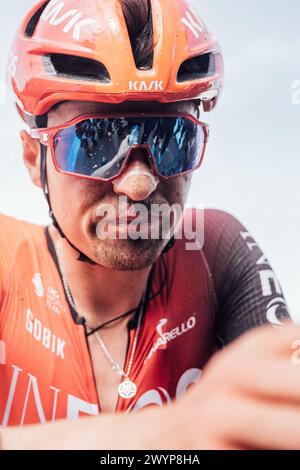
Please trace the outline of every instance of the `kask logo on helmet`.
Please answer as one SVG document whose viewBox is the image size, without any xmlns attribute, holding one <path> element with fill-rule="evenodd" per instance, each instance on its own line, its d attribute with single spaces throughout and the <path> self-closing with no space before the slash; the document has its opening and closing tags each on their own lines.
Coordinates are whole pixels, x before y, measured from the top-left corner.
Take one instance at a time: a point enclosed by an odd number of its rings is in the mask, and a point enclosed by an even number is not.
<svg viewBox="0 0 300 470">
<path fill-rule="evenodd" d="M 168 102 L 189 99 L 201 99 L 205 111 L 211 111 L 218 103 L 223 81 L 223 66 L 222 53 L 216 39 L 205 26 L 194 8 L 184 0 L 152 2 L 153 10 L 153 30 L 156 34 L 152 72 L 139 70 L 138 75 L 132 59 L 132 48 L 128 47 L 124 48 L 124 41 L 129 46 L 130 36 L 118 1 L 98 0 L 52 0 L 36 5 L 25 18 L 26 29 L 20 28 L 12 47 L 10 65 L 10 84 L 15 102 L 25 122 L 27 115 L 34 116 L 46 114 L 52 105 L 69 99 L 71 93 L 74 100 L 82 98 L 82 87 L 84 82 L 86 93 L 99 94 L 99 102 L 104 91 L 103 86 L 95 87 L 95 80 L 90 80 L 90 71 L 94 78 L 98 77 L 99 66 L 95 63 L 100 62 L 106 67 L 109 63 L 110 82 L 105 84 L 105 93 L 115 104 L 128 100 L 128 93 L 144 93 L 163 94 L 161 101 Z M 174 53 L 176 49 L 176 65 L 183 64 L 188 60 L 195 60 L 203 54 L 211 56 L 211 67 L 204 73 L 191 78 L 189 67 L 180 67 L 180 83 L 175 79 L 173 66 L 165 70 L 164 63 L 174 63 Z M 77 56 L 82 64 L 82 75 L 74 74 L 75 66 L 70 60 L 57 61 L 59 55 Z M 118 55 L 121 50 L 125 51 L 120 60 L 112 61 L 111 54 Z M 62 76 L 73 76 L 72 80 L 62 81 Z M 51 68 L 45 70 L 45 55 L 47 63 L 51 62 Z M 33 68 L 32 60 L 33 54 L 36 60 Z M 87 64 L 84 59 L 95 61 Z M 116 77 L 123 77 L 121 84 Z M 99 51 L 99 40 L 103 46 Z M 173 10 L 170 15 L 170 4 Z M 49 89 L 49 79 L 52 85 Z"/>
<path fill-rule="evenodd" d="M 64 24 L 62 31 L 67 34 L 72 33 L 73 39 L 80 40 L 80 37 L 82 28 L 96 23 L 95 19 L 91 18 L 82 18 L 85 14 L 76 9 L 65 10 L 65 3 L 62 1 L 52 0 L 45 9 L 42 15 L 41 14 L 41 19 L 46 22 L 55 27 Z"/>
<path fill-rule="evenodd" d="M 137 91 L 139 92 L 144 91 L 148 92 L 155 91 L 164 91 L 164 80 L 158 81 L 159 80 L 155 80 L 148 83 L 145 81 L 129 81 L 129 91 Z"/>
</svg>

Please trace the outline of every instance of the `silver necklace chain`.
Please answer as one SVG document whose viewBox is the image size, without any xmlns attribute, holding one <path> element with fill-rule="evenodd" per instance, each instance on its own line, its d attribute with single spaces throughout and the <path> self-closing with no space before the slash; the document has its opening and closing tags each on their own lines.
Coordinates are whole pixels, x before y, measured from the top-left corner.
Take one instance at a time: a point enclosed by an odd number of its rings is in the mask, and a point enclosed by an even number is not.
<svg viewBox="0 0 300 470">
<path fill-rule="evenodd" d="M 121 368 L 119 364 L 115 362 L 106 347 L 103 340 L 100 335 L 96 330 L 95 336 L 105 355 L 112 365 L 112 369 L 117 372 L 120 376 L 126 379 L 122 382 L 121 382 L 118 388 L 119 395 L 125 398 L 131 398 L 136 395 L 137 389 L 136 384 L 129 379 L 137 346 L 137 342 L 141 326 L 141 322 L 145 308 L 145 301 L 146 293 L 145 291 L 142 301 L 140 309 L 136 331 L 134 338 L 133 343 L 131 354 L 126 372 Z M 67 299 L 72 308 L 77 312 L 77 308 L 76 307 L 66 278 L 63 271 L 60 259 L 60 256 L 57 256 L 58 264 L 61 275 L 64 288 L 66 293 Z M 57 253 L 61 253 L 61 244 L 59 241 L 57 244 Z M 91 330 L 91 328 L 87 325 Z"/>
<path fill-rule="evenodd" d="M 112 365 L 113 370 L 115 370 L 119 375 L 128 379 L 131 372 L 131 370 L 136 350 L 138 337 L 141 323 L 142 315 L 142 309 L 139 314 L 137 327 L 133 342 L 132 350 L 127 370 L 125 373 L 123 369 L 121 369 L 120 365 L 115 362 L 111 356 L 98 332 L 95 332 L 95 336 L 107 357 L 111 363 Z M 144 303 L 144 298 L 143 301 Z"/>
</svg>

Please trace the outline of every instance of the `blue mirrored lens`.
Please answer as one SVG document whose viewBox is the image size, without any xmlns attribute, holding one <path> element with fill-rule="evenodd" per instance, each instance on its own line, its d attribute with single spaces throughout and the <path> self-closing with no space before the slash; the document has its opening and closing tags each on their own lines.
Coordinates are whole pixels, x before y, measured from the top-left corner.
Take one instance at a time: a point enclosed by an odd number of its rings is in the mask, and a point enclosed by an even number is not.
<svg viewBox="0 0 300 470">
<path fill-rule="evenodd" d="M 197 166 L 201 157 L 205 140 L 205 134 L 203 128 L 195 123 L 191 120 L 183 117 L 163 117 L 159 118 L 151 119 L 146 123 L 147 128 L 147 142 L 150 146 L 155 166 L 159 174 L 166 177 L 178 175 L 184 172 L 191 170 Z"/>
<path fill-rule="evenodd" d="M 174 176 L 193 169 L 197 166 L 202 153 L 205 140 L 205 134 L 203 128 L 187 118 L 181 117 L 130 117 L 126 118 L 110 118 L 88 119 L 68 128 L 59 130 L 54 139 L 54 150 L 57 163 L 60 169 L 64 171 L 81 175 L 109 179 L 118 175 L 123 167 L 124 161 L 132 145 L 149 145 L 152 152 L 153 160 L 158 173 L 162 176 Z"/>
</svg>

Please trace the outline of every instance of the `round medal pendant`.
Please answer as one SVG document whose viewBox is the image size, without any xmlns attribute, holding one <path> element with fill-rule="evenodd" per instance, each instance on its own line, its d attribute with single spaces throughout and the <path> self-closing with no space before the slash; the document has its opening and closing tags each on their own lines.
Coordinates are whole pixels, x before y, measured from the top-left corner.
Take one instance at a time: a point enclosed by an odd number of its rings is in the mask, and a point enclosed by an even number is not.
<svg viewBox="0 0 300 470">
<path fill-rule="evenodd" d="M 131 381 L 127 378 L 124 381 L 119 384 L 118 391 L 119 395 L 123 398 L 128 399 L 132 398 L 136 395 L 137 389 L 136 384 Z"/>
</svg>

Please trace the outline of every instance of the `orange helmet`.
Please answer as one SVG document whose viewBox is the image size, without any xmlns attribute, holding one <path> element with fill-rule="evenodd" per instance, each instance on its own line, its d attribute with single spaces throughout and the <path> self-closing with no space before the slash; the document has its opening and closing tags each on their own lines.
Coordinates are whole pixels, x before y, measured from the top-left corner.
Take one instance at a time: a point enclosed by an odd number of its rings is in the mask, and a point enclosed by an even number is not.
<svg viewBox="0 0 300 470">
<path fill-rule="evenodd" d="M 47 1 L 43 0 L 36 5 L 26 17 L 18 31 L 11 52 L 9 70 L 9 80 L 12 85 L 16 103 L 24 119 L 26 115 L 37 116 L 47 113 L 52 106 L 61 101 L 74 100 L 119 103 L 126 101 L 156 101 L 164 103 L 198 98 L 202 101 L 205 111 L 210 111 L 216 104 L 222 88 L 223 74 L 223 64 L 221 51 L 215 39 L 207 29 L 195 10 L 184 0 L 151 0 L 154 51 L 152 67 L 147 69 L 138 67 L 136 63 L 126 21 L 120 0 L 55 0 Z"/>
</svg>

